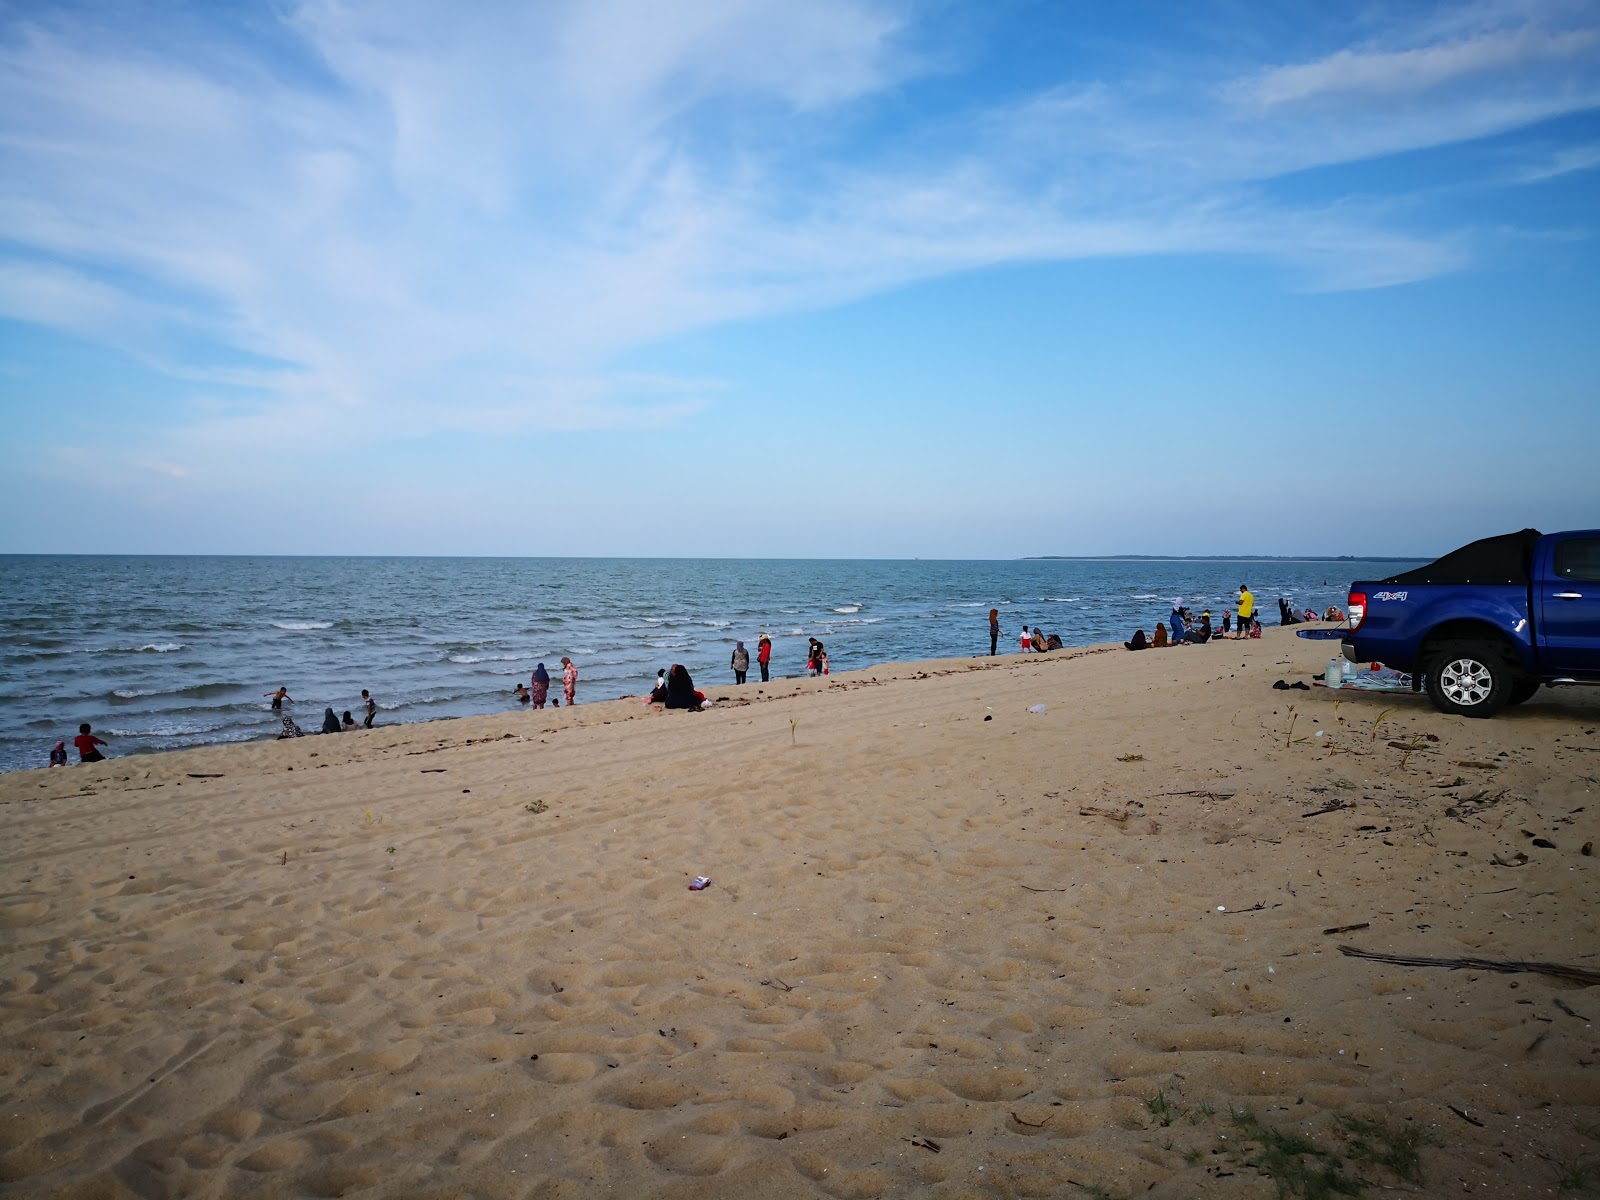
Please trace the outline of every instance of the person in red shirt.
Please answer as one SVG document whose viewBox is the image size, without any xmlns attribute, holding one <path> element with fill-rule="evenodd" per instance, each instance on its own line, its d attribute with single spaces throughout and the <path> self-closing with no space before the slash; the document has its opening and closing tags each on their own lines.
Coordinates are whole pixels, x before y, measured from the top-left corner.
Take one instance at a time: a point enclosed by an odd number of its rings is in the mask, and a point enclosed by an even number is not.
<svg viewBox="0 0 1600 1200">
<path fill-rule="evenodd" d="M 757 656 L 760 669 L 761 678 L 763 682 L 769 682 L 769 668 L 772 652 L 772 643 L 770 637 L 763 631 L 758 640 L 758 652 Z"/>
<path fill-rule="evenodd" d="M 81 763 L 99 762 L 104 760 L 104 756 L 98 751 L 97 747 L 108 744 L 91 733 L 91 725 L 87 723 L 81 723 L 79 729 L 79 733 L 73 740 L 74 744 L 78 750 Z"/>
</svg>

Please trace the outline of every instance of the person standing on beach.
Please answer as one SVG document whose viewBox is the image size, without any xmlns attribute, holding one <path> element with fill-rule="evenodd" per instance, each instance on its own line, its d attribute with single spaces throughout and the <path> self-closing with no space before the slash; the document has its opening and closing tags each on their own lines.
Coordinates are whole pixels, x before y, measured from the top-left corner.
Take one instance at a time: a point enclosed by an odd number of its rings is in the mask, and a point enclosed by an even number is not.
<svg viewBox="0 0 1600 1200">
<path fill-rule="evenodd" d="M 547 700 L 551 678 L 543 662 L 538 662 L 532 675 L 530 688 L 532 708 L 543 709 Z"/>
<path fill-rule="evenodd" d="M 1235 636 L 1235 640 L 1249 636 L 1253 620 L 1254 606 L 1254 598 L 1247 585 L 1242 583 L 1239 590 L 1239 597 L 1237 605 L 1238 631 Z"/>
<path fill-rule="evenodd" d="M 375 701 L 369 694 L 368 689 L 362 689 L 361 693 L 363 710 L 365 714 L 363 724 L 365 728 L 373 728 L 377 707 Z"/>
<path fill-rule="evenodd" d="M 820 677 L 823 673 L 822 668 L 824 653 L 823 644 L 812 636 L 809 640 L 808 661 L 808 673 L 814 677 Z"/>
<path fill-rule="evenodd" d="M 991 643 L 990 656 L 996 656 L 1000 630 L 998 608 L 991 608 L 989 616 L 989 626 Z"/>
<path fill-rule="evenodd" d="M 80 757 L 80 763 L 87 763 L 103 761 L 104 757 L 96 747 L 108 744 L 92 734 L 90 723 L 81 723 L 79 729 L 79 733 L 73 740 L 75 746 L 78 750 Z"/>
<path fill-rule="evenodd" d="M 1020 638 L 1020 647 L 1021 653 L 1026 654 L 1032 649 L 1032 634 L 1025 622 L 1022 627 Z"/>
<path fill-rule="evenodd" d="M 562 677 L 563 681 L 563 689 L 566 703 L 569 708 L 575 704 L 575 691 L 578 678 L 578 670 L 569 658 L 564 656 L 561 660 L 563 667 Z"/>
<path fill-rule="evenodd" d="M 275 692 L 264 693 L 263 695 L 272 697 L 270 707 L 272 712 L 281 714 L 284 701 L 293 702 L 285 687 L 280 686 Z"/>
<path fill-rule="evenodd" d="M 735 676 L 736 685 L 746 683 L 750 657 L 747 649 L 742 641 L 736 641 L 730 664 Z"/>
<path fill-rule="evenodd" d="M 769 682 L 769 668 L 772 652 L 772 640 L 764 631 L 758 638 L 758 647 L 757 656 L 762 682 Z"/>
</svg>

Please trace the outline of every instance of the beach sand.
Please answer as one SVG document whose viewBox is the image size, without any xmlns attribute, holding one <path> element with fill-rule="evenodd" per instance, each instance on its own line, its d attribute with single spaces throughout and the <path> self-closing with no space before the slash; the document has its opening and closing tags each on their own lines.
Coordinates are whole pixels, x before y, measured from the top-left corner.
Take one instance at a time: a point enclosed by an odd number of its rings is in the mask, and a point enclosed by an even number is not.
<svg viewBox="0 0 1600 1200">
<path fill-rule="evenodd" d="M 729 701 L 701 714 L 655 712 L 633 700 L 117 760 L 0 777 L 3 1048 L 0 1052 L 0 1179 L 8 1193 L 61 1196 L 959 1196 L 1270 1197 L 1299 1162 L 1277 1130 L 1341 1152 L 1344 1175 L 1428 1195 L 1545 1196 L 1582 1167 L 1600 1176 L 1600 988 L 1538 974 L 1405 966 L 1342 956 L 1340 945 L 1406 955 L 1540 960 L 1600 971 L 1596 860 L 1582 850 L 1600 831 L 1600 692 L 1548 692 L 1490 722 L 1441 716 L 1421 697 L 1271 689 L 1321 669 L 1329 648 L 1270 629 L 1262 640 L 1128 654 L 1119 648 L 889 666 L 829 678 L 702 688 Z"/>
</svg>

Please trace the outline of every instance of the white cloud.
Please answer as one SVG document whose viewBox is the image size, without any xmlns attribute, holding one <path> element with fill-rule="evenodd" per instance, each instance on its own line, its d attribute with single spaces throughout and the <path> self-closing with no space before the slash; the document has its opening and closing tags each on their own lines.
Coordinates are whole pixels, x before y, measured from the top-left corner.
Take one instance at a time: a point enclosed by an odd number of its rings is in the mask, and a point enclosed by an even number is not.
<svg viewBox="0 0 1600 1200">
<path fill-rule="evenodd" d="M 849 118 L 916 76 L 909 7 L 877 0 L 713 0 L 678 6 L 626 0 L 470 5 L 304 0 L 264 46 L 231 42 L 225 32 L 77 25 L 66 15 L 15 27 L 0 43 L 0 234 L 29 256 L 0 263 L 0 313 L 134 348 L 193 386 L 192 427 L 149 460 L 196 472 L 225 447 L 275 445 L 314 423 L 323 439 L 420 436 L 434 430 L 643 429 L 680 420 L 712 403 L 718 383 L 623 371 L 610 365 L 650 342 L 735 319 L 839 302 L 933 276 L 997 263 L 1164 253 L 1257 254 L 1302 269 L 1317 287 L 1383 287 L 1459 268 L 1471 255 L 1462 237 L 1406 231 L 1395 204 L 1269 205 L 1259 185 L 1289 172 L 1481 136 L 1599 103 L 1593 30 L 1458 26 L 1418 44 L 1347 47 L 1309 63 L 1249 72 L 1229 85 L 1199 74 L 1153 89 L 1104 81 L 913 123 L 889 148 L 852 144 Z M 228 351 L 201 362 L 175 348 L 198 339 Z"/>
<path fill-rule="evenodd" d="M 1593 59 L 1600 50 L 1600 28 L 1583 28 L 1551 32 L 1537 27 L 1525 26 L 1444 43 L 1400 50 L 1376 49 L 1344 49 L 1314 62 L 1269 68 L 1234 88 L 1238 99 L 1265 108 L 1324 100 L 1372 102 L 1425 92 L 1445 85 L 1489 75 L 1528 71 Z"/>
</svg>

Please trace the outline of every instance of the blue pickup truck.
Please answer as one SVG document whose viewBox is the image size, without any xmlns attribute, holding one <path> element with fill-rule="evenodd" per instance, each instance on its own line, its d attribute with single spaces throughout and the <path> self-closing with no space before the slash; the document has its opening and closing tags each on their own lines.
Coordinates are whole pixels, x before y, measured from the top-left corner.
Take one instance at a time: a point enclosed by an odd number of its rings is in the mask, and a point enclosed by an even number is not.
<svg viewBox="0 0 1600 1200">
<path fill-rule="evenodd" d="M 1357 662 L 1379 662 L 1412 674 L 1414 689 L 1425 688 L 1438 710 L 1471 717 L 1487 717 L 1531 698 L 1541 685 L 1600 683 L 1600 529 L 1547 534 L 1529 529 L 1476 541 L 1429 564 L 1383 580 L 1352 583 L 1348 600 L 1349 631 L 1343 638 L 1344 657 Z"/>
</svg>

